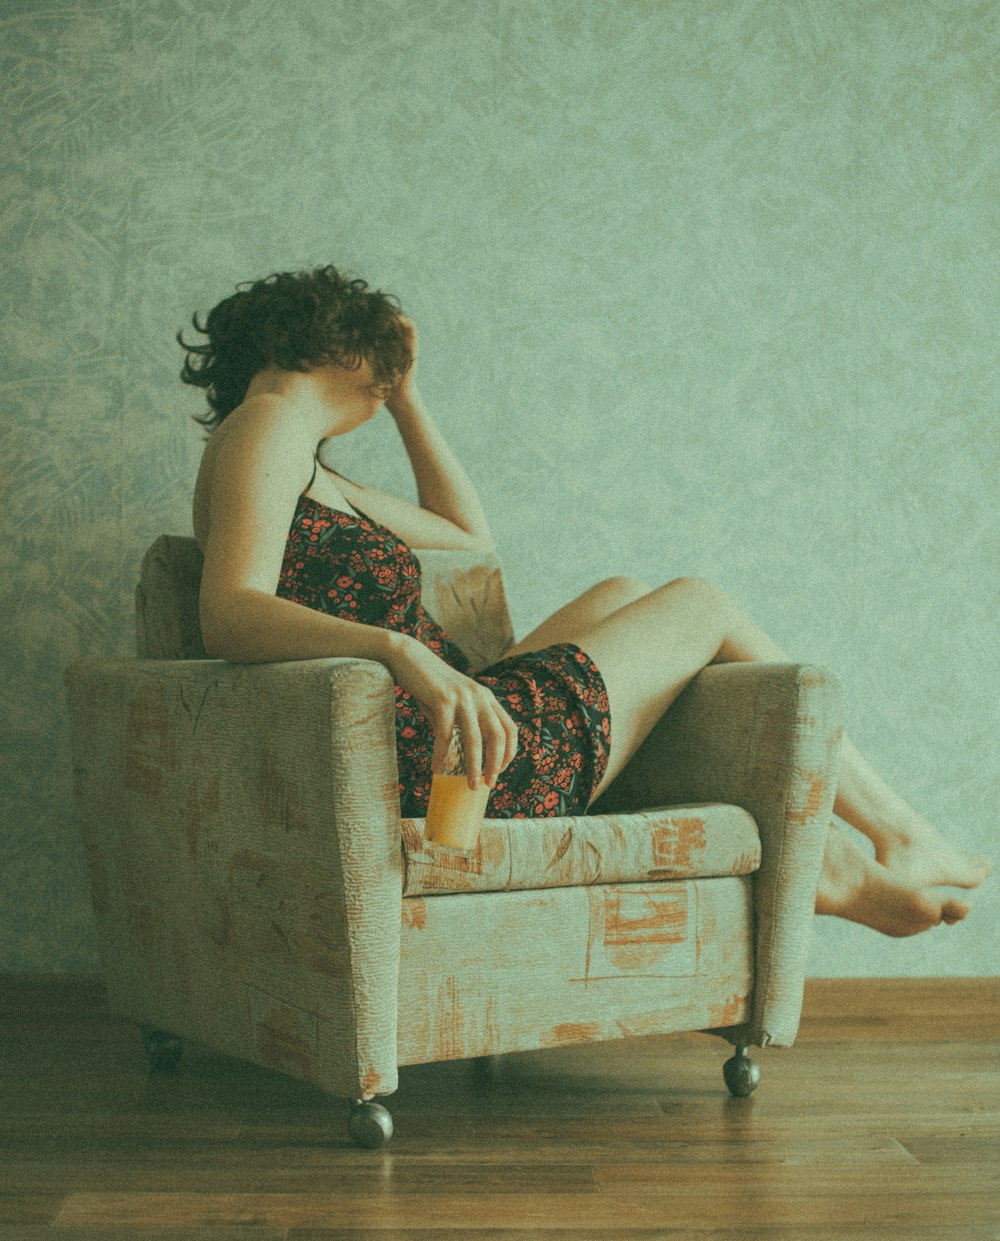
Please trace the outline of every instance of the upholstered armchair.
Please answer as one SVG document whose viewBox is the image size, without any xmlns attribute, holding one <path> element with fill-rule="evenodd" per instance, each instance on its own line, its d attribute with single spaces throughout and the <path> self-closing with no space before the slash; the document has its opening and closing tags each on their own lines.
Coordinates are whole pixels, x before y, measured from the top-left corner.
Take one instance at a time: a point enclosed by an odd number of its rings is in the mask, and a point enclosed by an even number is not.
<svg viewBox="0 0 1000 1241">
<path fill-rule="evenodd" d="M 817 883 L 834 795 L 842 721 L 840 684 L 813 664 L 710 664 L 686 687 L 623 773 L 586 816 L 538 820 L 486 820 L 476 852 L 460 853 L 424 843 L 421 821 L 399 818 L 392 676 L 381 663 L 349 657 L 244 665 L 206 658 L 198 628 L 199 553 L 191 538 L 161 536 L 146 553 L 137 590 L 138 659 L 79 658 L 66 671 L 76 791 L 109 1008 L 140 1024 L 152 1067 L 176 1067 L 185 1038 L 306 1081 L 352 1101 L 349 1130 L 357 1143 L 378 1148 L 392 1135 L 390 1114 L 376 1099 L 397 1089 L 397 1066 L 660 1033 L 701 1030 L 721 1035 L 737 1047 L 724 1072 L 732 1093 L 748 1095 L 760 1079 L 748 1047 L 791 1044 L 796 1037 Z M 501 572 L 490 557 L 421 550 L 427 608 L 482 668 L 514 644 Z"/>
</svg>

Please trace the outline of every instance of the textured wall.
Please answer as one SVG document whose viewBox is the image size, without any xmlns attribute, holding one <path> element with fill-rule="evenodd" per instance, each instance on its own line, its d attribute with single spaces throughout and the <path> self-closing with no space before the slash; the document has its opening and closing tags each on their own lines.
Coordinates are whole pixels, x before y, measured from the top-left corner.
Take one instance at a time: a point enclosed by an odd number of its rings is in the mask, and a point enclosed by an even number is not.
<svg viewBox="0 0 1000 1241">
<path fill-rule="evenodd" d="M 190 498 L 201 449 L 197 394 L 180 386 L 174 330 L 248 278 L 330 260 L 399 295 L 421 330 L 421 389 L 484 494 L 507 570 L 518 634 L 597 579 L 622 571 L 658 582 L 687 573 L 711 577 L 735 595 L 793 656 L 828 663 L 844 681 L 853 740 L 918 808 L 968 847 L 993 847 L 998 783 L 997 548 L 997 114 L 1000 5 L 962 0 L 314 0 L 60 0 L 3 0 L 2 14 L 3 520 L 0 552 L 10 639 L 5 645 L 0 970 L 97 969 L 85 867 L 72 804 L 61 670 L 79 652 L 132 653 L 132 585 L 143 549 L 160 531 L 190 532 Z M 1000 959 L 995 879 L 964 926 L 897 942 L 823 918 L 817 925 L 811 971 L 818 974 L 994 974 Z M 404 456 L 385 413 L 341 443 L 337 466 L 359 480 L 413 494 Z"/>
</svg>

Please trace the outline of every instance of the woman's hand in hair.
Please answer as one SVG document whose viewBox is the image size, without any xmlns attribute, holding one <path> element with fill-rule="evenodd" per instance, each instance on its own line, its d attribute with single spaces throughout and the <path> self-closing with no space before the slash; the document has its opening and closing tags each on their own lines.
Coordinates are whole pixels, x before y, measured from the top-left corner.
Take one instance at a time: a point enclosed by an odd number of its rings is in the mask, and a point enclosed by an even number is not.
<svg viewBox="0 0 1000 1241">
<path fill-rule="evenodd" d="M 411 358 L 411 365 L 401 377 L 384 402 L 391 415 L 394 409 L 410 402 L 415 394 L 415 377 L 418 349 L 417 333 L 413 321 L 401 313 L 399 318 Z"/>
<path fill-rule="evenodd" d="M 493 787 L 497 777 L 515 757 L 518 744 L 517 726 L 491 690 L 454 669 L 417 639 L 399 633 L 387 663 L 396 684 L 413 696 L 431 722 L 434 732 L 432 771 L 440 772 L 443 768 L 456 726 L 460 733 L 465 761 L 471 787 L 481 773 L 487 784 Z"/>
</svg>

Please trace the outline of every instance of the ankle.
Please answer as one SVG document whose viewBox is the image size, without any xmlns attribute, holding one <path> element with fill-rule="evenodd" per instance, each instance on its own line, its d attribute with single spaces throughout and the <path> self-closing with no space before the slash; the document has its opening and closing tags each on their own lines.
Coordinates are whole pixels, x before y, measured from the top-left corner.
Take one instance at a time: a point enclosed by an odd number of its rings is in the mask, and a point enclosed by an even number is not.
<svg viewBox="0 0 1000 1241">
<path fill-rule="evenodd" d="M 873 828 L 874 835 L 872 837 L 876 844 L 876 852 L 879 859 L 893 851 L 911 848 L 916 842 L 916 836 L 899 821 L 891 823 L 883 820 L 878 822 Z"/>
<path fill-rule="evenodd" d="M 843 818 L 871 841 L 875 848 L 876 859 L 881 861 L 883 857 L 895 850 L 906 849 L 916 844 L 919 838 L 916 812 L 902 802 L 898 807 L 888 809 L 883 805 L 877 806 L 873 805 L 861 809 L 852 804 L 849 817 L 834 809 Z"/>
</svg>

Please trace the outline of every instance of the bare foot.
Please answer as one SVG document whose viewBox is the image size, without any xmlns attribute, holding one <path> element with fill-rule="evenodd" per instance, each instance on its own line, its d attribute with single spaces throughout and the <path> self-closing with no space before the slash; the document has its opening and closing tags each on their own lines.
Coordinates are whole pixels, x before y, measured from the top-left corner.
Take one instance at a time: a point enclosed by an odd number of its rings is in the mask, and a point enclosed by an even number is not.
<svg viewBox="0 0 1000 1241">
<path fill-rule="evenodd" d="M 986 856 L 967 854 L 954 847 L 928 821 L 911 809 L 902 821 L 898 820 L 885 834 L 885 841 L 876 843 L 876 860 L 913 887 L 944 885 L 969 889 L 978 886 L 992 871 L 992 862 Z"/>
<path fill-rule="evenodd" d="M 989 858 L 966 853 L 953 845 L 883 780 L 845 735 L 843 739 L 844 763 L 833 808 L 835 813 L 869 837 L 875 844 L 875 859 L 911 887 L 920 889 L 941 885 L 973 889 L 991 873 L 992 863 Z"/>
<path fill-rule="evenodd" d="M 835 824 L 831 823 L 824 858 L 823 869 L 817 893 L 816 913 L 841 917 L 870 927 L 884 934 L 895 937 L 911 936 L 943 923 L 951 925 L 965 918 L 971 909 L 968 904 L 949 896 L 935 885 L 917 885 L 863 852 Z"/>
</svg>

